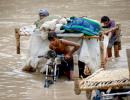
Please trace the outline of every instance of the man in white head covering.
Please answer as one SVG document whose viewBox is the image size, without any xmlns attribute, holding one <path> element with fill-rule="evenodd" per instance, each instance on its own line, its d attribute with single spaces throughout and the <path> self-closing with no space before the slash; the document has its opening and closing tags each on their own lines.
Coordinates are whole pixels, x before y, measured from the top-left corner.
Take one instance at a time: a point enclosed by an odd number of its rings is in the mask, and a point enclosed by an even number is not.
<svg viewBox="0 0 130 100">
<path fill-rule="evenodd" d="M 37 21 L 36 20 L 34 24 L 36 25 L 36 28 L 38 28 L 38 30 L 43 23 L 44 23 L 44 19 L 48 16 L 49 16 L 49 13 L 47 9 L 40 9 L 38 15 L 39 15 L 39 19 Z"/>
</svg>

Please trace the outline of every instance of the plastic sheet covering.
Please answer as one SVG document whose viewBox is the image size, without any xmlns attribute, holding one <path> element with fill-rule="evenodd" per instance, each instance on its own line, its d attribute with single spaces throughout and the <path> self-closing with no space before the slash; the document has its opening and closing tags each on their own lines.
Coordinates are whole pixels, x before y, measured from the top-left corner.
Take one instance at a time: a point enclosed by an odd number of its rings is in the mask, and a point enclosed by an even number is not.
<svg viewBox="0 0 130 100">
<path fill-rule="evenodd" d="M 100 41 L 96 39 L 90 39 L 86 40 L 88 39 L 83 39 L 81 48 L 79 56 L 79 60 L 83 62 L 89 67 L 91 68 L 93 72 L 97 70 L 99 68 L 100 68 L 101 63 L 100 54 L 100 42 L 99 44 Z M 103 40 L 104 46 L 104 61 L 106 57 L 107 59 L 107 47 L 109 39 L 108 36 L 104 36 L 104 42 Z"/>
<path fill-rule="evenodd" d="M 48 62 L 46 59 L 42 58 L 38 58 L 38 56 L 43 55 L 45 55 L 49 49 L 49 42 L 46 37 L 46 34 L 44 38 L 43 37 L 44 32 L 43 34 L 42 32 L 42 38 L 41 36 L 41 32 L 37 30 L 35 30 L 31 36 L 30 39 L 29 43 L 28 54 L 27 61 L 25 65 L 28 66 L 32 66 L 32 67 L 37 69 L 37 68 L 41 71 L 39 72 L 44 72 L 45 70 L 46 65 Z M 76 42 L 77 43 L 81 44 L 82 40 L 82 39 L 78 37 L 81 37 L 81 35 L 75 36 L 75 34 L 71 34 L 71 37 L 67 37 L 65 36 L 64 38 L 64 34 L 62 38 L 67 40 Z M 80 49 L 75 53 L 79 54 Z"/>
<path fill-rule="evenodd" d="M 45 55 L 49 49 L 48 44 L 49 46 L 49 41 L 46 39 L 42 39 L 40 31 L 36 30 L 38 31 L 33 32 L 33 33 L 30 38 L 28 51 L 28 55 L 27 59 L 26 66 L 32 66 L 33 68 L 37 68 L 38 66 L 39 70 L 40 68 L 41 70 L 44 65 L 46 61 L 46 59 L 44 58 L 38 58 L 38 56 Z"/>
<path fill-rule="evenodd" d="M 104 59 L 107 59 L 108 58 L 107 53 L 107 48 L 109 40 L 109 37 L 105 35 L 104 36 L 104 42 L 103 40 L 104 44 Z"/>
<path fill-rule="evenodd" d="M 77 32 L 75 33 L 79 32 L 84 33 L 86 35 L 91 36 L 98 35 L 99 34 L 101 30 L 101 26 L 99 22 L 95 20 L 87 18 L 75 17 L 70 17 L 69 24 L 68 22 L 65 26 L 64 24 L 63 27 L 66 31 L 73 32 Z"/>
<path fill-rule="evenodd" d="M 79 58 L 79 60 L 83 62 L 94 71 L 95 70 L 99 68 L 100 64 L 100 50 L 99 41 L 97 39 L 93 39 L 87 40 L 88 39 L 83 39 L 83 41 L 80 53 Z"/>
</svg>

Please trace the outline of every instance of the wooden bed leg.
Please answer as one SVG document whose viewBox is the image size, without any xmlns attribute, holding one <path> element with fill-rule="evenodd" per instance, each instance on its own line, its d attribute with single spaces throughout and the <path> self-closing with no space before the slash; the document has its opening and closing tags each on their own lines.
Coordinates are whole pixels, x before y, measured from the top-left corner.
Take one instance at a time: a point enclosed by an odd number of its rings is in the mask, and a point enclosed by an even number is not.
<svg viewBox="0 0 130 100">
<path fill-rule="evenodd" d="M 73 78 L 79 78 L 79 73 L 78 60 L 78 55 L 76 54 L 74 55 L 73 56 L 74 68 L 74 73 Z"/>
<path fill-rule="evenodd" d="M 80 79 L 78 78 L 76 79 L 75 77 L 74 82 L 74 90 L 76 95 L 78 95 L 82 92 L 81 91 L 79 87 L 79 83 Z"/>
<path fill-rule="evenodd" d="M 127 54 L 127 58 L 129 71 L 129 81 L 130 79 L 130 49 L 126 49 Z"/>
<path fill-rule="evenodd" d="M 112 87 L 109 87 L 107 91 L 106 92 L 106 93 L 110 93 L 112 89 Z"/>
<path fill-rule="evenodd" d="M 101 68 L 105 68 L 104 57 L 104 47 L 103 38 L 103 34 L 102 32 L 99 39 L 100 41 L 100 54 L 101 64 Z"/>
<path fill-rule="evenodd" d="M 16 53 L 19 54 L 20 54 L 20 33 L 19 35 L 20 29 L 19 28 L 15 28 L 15 32 L 16 44 Z"/>
<path fill-rule="evenodd" d="M 73 56 L 74 66 L 74 73 L 73 77 L 74 81 L 74 90 L 76 95 L 78 95 L 82 92 L 81 91 L 79 87 L 79 81 L 80 81 L 79 77 L 79 73 L 78 60 L 78 55 L 77 54 Z"/>
<path fill-rule="evenodd" d="M 118 43 L 119 41 L 118 48 L 120 51 L 122 49 L 121 44 L 121 24 L 119 24 L 115 25 L 119 28 L 116 30 L 117 39 Z"/>
<path fill-rule="evenodd" d="M 87 99 L 85 100 L 91 100 L 92 91 L 86 91 L 86 97 Z"/>
</svg>

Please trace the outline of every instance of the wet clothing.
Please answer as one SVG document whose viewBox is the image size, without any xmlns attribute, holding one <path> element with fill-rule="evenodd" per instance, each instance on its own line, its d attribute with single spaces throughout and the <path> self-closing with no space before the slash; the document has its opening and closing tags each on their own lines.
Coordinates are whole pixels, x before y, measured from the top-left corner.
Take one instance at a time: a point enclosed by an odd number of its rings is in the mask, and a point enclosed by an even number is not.
<svg viewBox="0 0 130 100">
<path fill-rule="evenodd" d="M 61 60 L 61 64 L 58 65 L 58 67 L 60 71 L 59 72 L 59 76 L 66 75 L 69 80 L 70 80 L 72 76 L 71 77 L 71 72 L 72 72 L 74 68 L 73 59 L 69 59 L 67 60 Z M 60 53 L 56 53 L 59 54 L 60 56 Z"/>
<path fill-rule="evenodd" d="M 117 37 L 115 33 L 116 32 L 113 32 L 111 38 L 109 39 L 108 48 L 112 48 L 113 44 L 114 46 L 117 40 Z M 115 26 L 115 21 L 113 20 L 112 19 L 109 23 L 108 28 L 114 28 Z"/>
<path fill-rule="evenodd" d="M 108 26 L 108 28 L 111 28 L 115 27 L 115 21 L 113 20 L 111 20 Z"/>
<path fill-rule="evenodd" d="M 78 61 L 79 73 L 80 78 L 82 76 L 83 78 L 87 78 L 85 77 L 89 76 L 84 74 L 85 64 L 84 62 Z"/>
<path fill-rule="evenodd" d="M 108 57 L 112 57 L 112 48 L 114 45 L 114 53 L 115 57 L 119 57 L 119 53 L 120 47 L 119 49 L 120 43 L 120 41 L 118 41 L 118 38 L 116 33 L 114 32 L 112 32 L 112 35 L 110 39 L 109 38 L 108 48 L 107 46 Z M 108 28 L 114 28 L 115 26 L 115 21 L 113 20 L 111 20 L 108 26 Z"/>
</svg>

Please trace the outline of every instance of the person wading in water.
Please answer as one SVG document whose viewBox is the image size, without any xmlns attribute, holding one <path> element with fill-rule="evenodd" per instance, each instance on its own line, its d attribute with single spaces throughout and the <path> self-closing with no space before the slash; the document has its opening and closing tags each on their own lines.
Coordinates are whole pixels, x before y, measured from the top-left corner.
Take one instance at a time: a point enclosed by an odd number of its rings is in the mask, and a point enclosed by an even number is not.
<svg viewBox="0 0 130 100">
<path fill-rule="evenodd" d="M 57 37 L 55 32 L 49 32 L 48 35 L 48 40 L 50 41 L 49 48 L 53 50 L 58 54 L 64 54 L 64 57 L 67 63 L 68 63 L 66 67 L 67 67 L 67 76 L 69 80 L 72 80 L 73 78 L 73 56 L 74 52 L 78 50 L 80 47 L 81 46 L 77 43 L 70 41 L 62 39 L 60 39 Z"/>
</svg>

